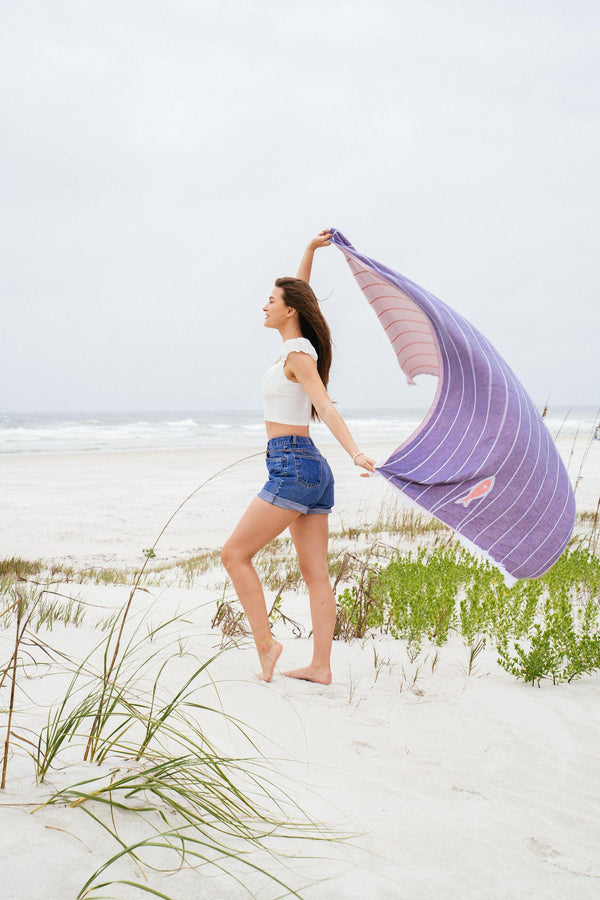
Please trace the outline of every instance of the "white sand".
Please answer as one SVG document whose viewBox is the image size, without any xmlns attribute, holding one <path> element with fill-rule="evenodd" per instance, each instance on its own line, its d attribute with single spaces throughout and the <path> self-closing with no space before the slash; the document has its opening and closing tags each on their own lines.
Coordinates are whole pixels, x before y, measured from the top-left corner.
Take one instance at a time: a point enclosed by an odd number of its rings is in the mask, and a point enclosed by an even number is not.
<svg viewBox="0 0 600 900">
<path fill-rule="evenodd" d="M 270 686 L 251 679 L 256 666 L 253 649 L 229 649 L 212 666 L 224 708 L 264 734 L 258 743 L 273 762 L 273 776 L 316 818 L 358 836 L 346 847 L 324 845 L 316 850 L 324 860 L 304 858 L 308 848 L 299 841 L 287 846 L 297 887 L 326 876 L 329 880 L 299 891 L 305 898 L 594 898 L 600 895 L 600 676 L 586 677 L 569 685 L 532 687 L 519 683 L 497 666 L 493 650 L 484 651 L 471 678 L 465 674 L 466 651 L 457 637 L 441 648 L 434 672 L 432 650 L 411 665 L 403 642 L 382 637 L 333 646 L 334 684 L 324 687 L 284 679 L 278 672 Z M 2 523 L 0 535 L 3 556 L 66 558 L 78 564 L 137 561 L 178 503 L 208 475 L 245 453 L 228 449 L 218 452 L 160 452 L 3 457 L 1 461 Z M 52 790 L 91 775 L 78 753 L 64 754 L 73 763 L 49 776 L 50 787 L 35 787 L 32 762 L 16 746 L 9 762 L 7 790 L 0 796 L 3 836 L 0 854 L 1 900 L 64 900 L 75 896 L 86 879 L 118 846 L 80 810 L 54 806 L 29 814 Z M 263 480 L 264 462 L 259 457 L 235 468 L 203 489 L 177 517 L 157 549 L 160 557 L 183 557 L 197 549 L 219 546 Z M 190 590 L 174 586 L 154 590 L 153 622 L 169 617 L 175 609 L 207 604 L 179 628 L 186 647 L 203 659 L 219 644 L 219 634 L 209 626 L 222 583 L 220 572 L 212 572 Z M 331 527 L 370 519 L 390 492 L 381 479 L 362 479 L 338 448 L 326 448 L 337 478 L 337 504 Z M 50 677 L 42 668 L 27 680 L 21 676 L 14 730 L 29 737 L 41 729 L 49 707 L 65 688 L 65 676 Z M 152 877 L 149 884 L 175 898 L 236 898 L 248 895 L 224 876 L 181 872 L 170 878 Z M 98 638 L 91 610 L 83 628 L 55 626 L 47 641 L 73 656 L 81 656 Z M 600 441 L 591 445 L 577 492 L 579 509 L 595 509 L 600 488 Z M 120 606 L 128 588 L 75 585 L 70 588 L 82 599 L 107 610 Z M 311 644 L 278 624 L 275 632 L 284 644 L 283 667 L 303 664 L 309 657 Z M 206 718 L 206 733 L 225 751 L 249 753 L 217 717 Z M 285 612 L 309 627 L 306 595 L 286 593 Z M 194 661 L 173 659 L 172 683 L 182 683 Z M 258 878 L 247 883 L 263 900 L 279 894 Z M 114 870 L 121 877 L 140 881 L 134 864 L 125 860 Z M 98 895 L 124 898 L 138 895 L 123 886 L 100 891 Z M 0 633 L 1 659 L 9 657 L 13 631 Z M 576 476 L 585 446 L 581 441 L 569 467 Z M 125 816 L 118 823 L 129 838 L 136 830 Z M 372 644 L 386 664 L 376 674 Z M 151 595 L 139 594 L 137 608 L 150 604 Z M 379 458 L 391 447 L 369 448 Z M 568 459 L 571 442 L 561 448 Z"/>
<path fill-rule="evenodd" d="M 28 558 L 65 559 L 78 564 L 137 562 L 143 549 L 152 545 L 160 530 L 182 500 L 200 484 L 223 467 L 252 454 L 259 454 L 233 467 L 206 485 L 187 503 L 169 527 L 157 549 L 162 558 L 183 557 L 200 548 L 220 547 L 243 511 L 267 479 L 262 446 L 194 451 L 140 451 L 42 455 L 29 454 L 0 456 L 0 496 L 3 502 L 0 523 L 1 556 L 19 555 Z M 399 495 L 381 477 L 363 478 L 338 444 L 323 447 L 336 477 L 336 504 L 330 528 L 370 521 L 383 503 L 394 503 Z M 600 441 L 591 442 L 581 436 L 573 448 L 573 438 L 560 439 L 559 447 L 575 484 L 588 450 L 576 493 L 579 510 L 595 511 L 600 495 Z M 373 443 L 367 449 L 380 462 L 395 448 L 390 444 Z"/>
<path fill-rule="evenodd" d="M 334 683 L 329 688 L 290 681 L 277 674 L 269 686 L 251 679 L 256 664 L 253 649 L 228 649 L 211 668 L 224 708 L 266 736 L 257 740 L 267 757 L 274 759 L 271 777 L 298 799 L 308 813 L 342 831 L 358 834 L 350 846 L 316 848 L 325 860 L 302 860 L 309 851 L 301 841 L 285 849 L 293 854 L 293 885 L 329 876 L 331 880 L 300 891 L 307 898 L 567 897 L 597 898 L 600 879 L 598 800 L 600 793 L 600 678 L 590 676 L 570 685 L 533 687 L 520 684 L 496 665 L 492 651 L 479 658 L 474 676 L 465 675 L 466 651 L 458 638 L 443 647 L 432 674 L 433 651 L 410 664 L 402 642 L 379 637 L 375 642 L 379 656 L 386 661 L 376 678 L 372 640 L 333 644 Z M 10 760 L 8 790 L 1 796 L 3 836 L 0 858 L 3 900 L 74 898 L 85 879 L 118 847 L 78 809 L 51 807 L 29 814 L 54 789 L 97 775 L 98 769 L 81 766 L 81 749 L 70 767 L 51 773 L 48 786 L 34 787 L 32 763 L 19 751 Z M 66 681 L 39 675 L 30 679 L 19 694 L 15 730 L 40 729 L 49 703 L 57 698 Z M 149 884 L 174 898 L 247 896 L 223 875 L 210 878 L 185 872 L 170 878 L 152 877 Z M 182 632 L 186 647 L 205 659 L 219 641 L 208 629 L 212 603 Z M 56 627 L 47 640 L 72 654 L 90 646 L 99 634 L 85 627 L 76 630 Z M 206 732 L 224 751 L 248 754 L 249 748 L 215 717 L 202 717 Z M 210 597 L 210 591 L 164 590 L 151 620 L 167 617 L 176 606 Z M 279 624 L 275 631 L 284 644 L 284 664 L 304 663 L 310 651 L 308 638 L 296 640 Z M 91 602 L 122 603 L 122 588 L 84 588 Z M 286 595 L 286 611 L 308 626 L 306 597 Z M 193 662 L 185 658 L 175 661 L 170 673 L 175 684 L 182 683 Z M 245 880 L 262 898 L 279 896 L 259 878 Z M 140 832 L 125 816 L 116 816 L 123 835 L 131 839 Z M 136 866 L 122 862 L 112 875 L 136 879 Z M 100 895 L 129 898 L 128 889 L 116 887 Z M 199 697 L 214 705 L 214 691 L 206 690 Z M 9 635 L 2 636 L 3 656 L 8 651 Z"/>
</svg>

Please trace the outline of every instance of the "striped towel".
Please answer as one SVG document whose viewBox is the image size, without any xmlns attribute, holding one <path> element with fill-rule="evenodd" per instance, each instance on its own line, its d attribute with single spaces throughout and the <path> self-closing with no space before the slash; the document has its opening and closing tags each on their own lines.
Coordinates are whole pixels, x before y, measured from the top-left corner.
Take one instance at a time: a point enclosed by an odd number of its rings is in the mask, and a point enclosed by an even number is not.
<svg viewBox="0 0 600 900">
<path fill-rule="evenodd" d="M 522 578 L 537 578 L 549 569 L 561 555 L 572 533 L 575 515 L 575 499 L 568 475 L 549 432 L 523 386 L 489 341 L 470 323 L 434 296 L 399 273 L 359 253 L 340 232 L 333 229 L 332 242 L 343 252 L 351 270 L 392 344 L 399 364 L 411 385 L 415 376 L 424 373 L 438 376 L 438 387 L 432 406 L 421 425 L 377 470 L 408 498 L 455 530 L 464 543 L 474 546 L 500 568 L 508 584 Z"/>
</svg>

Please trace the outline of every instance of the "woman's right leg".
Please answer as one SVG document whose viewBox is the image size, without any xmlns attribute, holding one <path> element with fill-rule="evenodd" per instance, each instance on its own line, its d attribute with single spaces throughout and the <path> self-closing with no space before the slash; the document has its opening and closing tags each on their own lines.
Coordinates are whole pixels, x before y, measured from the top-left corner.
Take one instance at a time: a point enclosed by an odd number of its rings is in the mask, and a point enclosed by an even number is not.
<svg viewBox="0 0 600 900">
<path fill-rule="evenodd" d="M 234 588 L 248 618 L 261 663 L 263 680 L 270 681 L 278 658 L 282 648 L 272 637 L 264 595 L 260 581 L 251 561 L 254 555 L 267 544 L 285 530 L 301 513 L 297 511 L 285 509 L 255 497 L 224 546 L 221 555 L 222 562 L 231 578 Z"/>
<path fill-rule="evenodd" d="M 313 656 L 310 665 L 282 673 L 291 677 L 327 684 L 331 683 L 330 659 L 336 618 L 336 603 L 329 576 L 327 554 L 329 529 L 328 514 L 305 514 L 294 521 L 290 527 L 290 531 L 296 550 L 300 569 L 308 588 L 313 629 Z"/>
</svg>

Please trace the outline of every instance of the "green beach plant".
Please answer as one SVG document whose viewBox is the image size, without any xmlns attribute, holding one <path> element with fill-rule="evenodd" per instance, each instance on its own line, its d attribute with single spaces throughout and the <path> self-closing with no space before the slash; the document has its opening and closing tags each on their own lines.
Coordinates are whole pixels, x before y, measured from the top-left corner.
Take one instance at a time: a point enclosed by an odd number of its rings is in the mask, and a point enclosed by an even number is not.
<svg viewBox="0 0 600 900">
<path fill-rule="evenodd" d="M 315 842 L 330 840 L 332 836 L 301 814 L 289 796 L 273 786 L 270 775 L 262 766 L 202 752 L 160 759 L 150 766 L 138 771 L 113 772 L 94 776 L 55 793 L 46 804 L 66 804 L 84 812 L 115 840 L 119 849 L 88 877 L 76 897 L 81 898 L 93 896 L 92 892 L 123 884 L 170 899 L 147 882 L 134 882 L 116 877 L 105 880 L 111 867 L 124 857 L 130 857 L 143 872 L 173 874 L 183 866 L 198 873 L 200 896 L 209 887 L 201 881 L 204 869 L 210 874 L 220 871 L 245 888 L 244 868 L 249 875 L 259 874 L 283 891 L 280 896 L 302 896 L 296 889 L 268 866 L 269 859 L 280 870 L 285 864 L 285 854 L 269 849 L 271 840 L 300 839 Z M 123 830 L 143 833 L 133 839 L 122 837 Z M 272 809 L 288 810 L 286 816 Z"/>
<path fill-rule="evenodd" d="M 225 712 L 208 707 L 195 696 L 200 681 L 217 654 L 199 664 L 173 695 L 162 682 L 180 634 L 171 639 L 170 647 L 163 644 L 166 631 L 179 617 L 148 627 L 143 615 L 137 625 L 131 622 L 132 606 L 160 538 L 181 507 L 207 482 L 228 469 L 229 465 L 204 482 L 183 501 L 164 526 L 152 546 L 144 550 L 144 563 L 135 575 L 127 601 L 108 626 L 106 634 L 74 672 L 66 691 L 42 729 L 33 754 L 40 783 L 63 752 L 74 743 L 85 742 L 84 761 L 101 765 L 114 758 L 134 759 L 141 768 L 139 785 L 132 785 L 129 774 L 121 782 L 113 769 L 104 785 L 90 795 L 74 786 L 53 796 L 51 803 L 67 800 L 79 809 L 83 809 L 111 833 L 120 846 L 119 852 L 96 871 L 81 889 L 81 897 L 115 882 L 98 882 L 104 871 L 125 854 L 140 862 L 139 851 L 142 846 L 176 851 L 180 864 L 209 863 L 224 871 L 223 859 L 260 871 L 295 897 L 294 888 L 245 857 L 248 842 L 267 852 L 266 840 L 275 834 L 301 836 L 301 821 L 292 822 L 287 815 L 274 816 L 263 813 L 250 794 L 234 786 L 228 772 L 235 761 L 220 758 L 189 714 Z M 151 836 L 130 844 L 123 841 L 115 822 L 115 813 L 127 810 L 153 817 Z M 250 779 L 252 791 L 284 811 L 284 802 L 269 789 L 268 776 Z M 109 817 L 103 822 L 90 805 L 107 804 Z M 247 759 L 236 762 L 239 772 L 249 778 L 251 763 Z M 148 885 L 127 881 L 129 885 L 164 897 Z M 234 837 L 244 838 L 245 848 L 230 843 Z M 315 828 L 306 836 L 317 839 Z M 242 724 L 226 716 L 240 730 Z M 236 879 L 235 868 L 226 871 Z"/>
<path fill-rule="evenodd" d="M 63 804 L 84 812 L 115 840 L 118 850 L 87 879 L 78 896 L 85 897 L 122 882 L 117 878 L 106 880 L 112 865 L 127 856 L 145 871 L 171 872 L 181 867 L 211 867 L 238 879 L 240 866 L 268 878 L 287 895 L 296 896 L 293 885 L 277 874 L 286 861 L 283 852 L 270 848 L 271 839 L 300 838 L 315 841 L 335 839 L 334 833 L 322 829 L 306 815 L 283 787 L 281 773 L 273 774 L 271 761 L 262 757 L 248 726 L 206 699 L 207 689 L 219 697 L 210 670 L 223 651 L 217 651 L 200 661 L 188 653 L 191 669 L 185 679 L 173 678 L 170 671 L 181 632 L 180 625 L 194 618 L 194 609 L 148 627 L 150 609 L 131 617 L 117 664 L 113 668 L 109 692 L 105 691 L 106 646 L 113 642 L 107 634 L 75 669 L 58 703 L 50 712 L 32 753 L 39 783 L 43 783 L 54 766 L 64 767 L 65 752 L 72 746 L 85 747 L 90 721 L 96 716 L 100 695 L 103 695 L 103 717 L 88 762 L 95 764 L 90 777 L 55 792 L 45 804 Z M 246 741 L 254 756 L 235 758 L 221 754 L 209 740 L 201 723 L 209 716 L 220 716 Z M 159 848 L 176 856 L 172 863 L 159 865 L 154 858 Z M 155 889 L 147 882 L 127 881 L 130 886 L 153 893 Z M 125 838 L 134 830 L 135 838 Z"/>
<path fill-rule="evenodd" d="M 17 673 L 19 666 L 23 664 L 22 658 L 25 654 L 26 644 L 34 645 L 42 650 L 51 661 L 54 652 L 41 640 L 32 636 L 27 639 L 29 625 L 43 596 L 44 591 L 36 586 L 30 586 L 18 577 L 13 586 L 2 595 L 7 604 L 0 615 L 3 620 L 7 620 L 14 612 L 15 616 L 15 636 L 12 654 L 0 672 L 0 690 L 4 685 L 6 678 L 10 678 L 10 693 L 7 708 L 7 719 L 0 784 L 1 789 L 5 789 L 8 762 L 12 736 L 25 743 L 29 741 L 13 730 L 13 720 L 17 687 Z M 26 653 L 31 656 L 29 646 Z"/>
<path fill-rule="evenodd" d="M 425 641 L 441 647 L 452 631 L 461 634 L 467 648 L 467 674 L 473 673 L 476 660 L 488 642 L 496 646 L 500 665 L 519 678 L 536 683 L 543 677 L 551 677 L 556 684 L 597 669 L 600 656 L 600 636 L 597 619 L 600 600 L 600 560 L 588 550 L 576 546 L 566 552 L 545 576 L 535 581 L 520 581 L 509 590 L 496 568 L 486 561 L 477 558 L 458 546 L 442 547 L 420 547 L 417 552 L 400 553 L 370 582 L 369 595 L 373 602 L 359 620 L 364 633 L 370 629 L 379 630 L 406 641 L 409 658 L 417 658 Z M 355 584 L 343 594 L 341 600 L 347 616 L 357 618 L 357 597 Z"/>
<path fill-rule="evenodd" d="M 464 581 L 469 563 L 466 551 L 438 548 L 428 553 L 426 548 L 419 548 L 416 554 L 411 551 L 393 561 L 380 573 L 373 588 L 374 596 L 380 601 L 374 608 L 374 614 L 368 624 L 372 627 L 379 627 L 396 638 L 406 639 L 409 648 L 418 653 L 425 639 L 429 639 L 439 646 L 445 642 L 456 621 L 455 606 L 458 589 Z"/>
<path fill-rule="evenodd" d="M 141 586 L 149 561 L 156 556 L 156 548 L 166 530 L 181 510 L 202 488 L 228 470 L 251 458 L 262 455 L 262 451 L 258 453 L 253 453 L 221 468 L 206 479 L 184 498 L 164 524 L 150 547 L 143 550 L 145 560 L 135 578 L 127 600 L 115 622 L 115 627 L 109 630 L 105 647 L 103 683 L 98 699 L 97 710 L 92 722 L 84 755 L 84 760 L 93 759 L 107 716 L 115 697 L 112 678 L 114 669 L 118 665 L 119 655 L 125 627 L 134 598 Z"/>
<path fill-rule="evenodd" d="M 555 590 L 545 598 L 539 618 L 531 621 L 527 631 L 518 639 L 502 638 L 498 644 L 499 662 L 505 669 L 515 676 L 538 686 L 543 678 L 551 678 L 554 684 L 569 682 L 585 673 L 589 673 L 600 669 L 600 611 L 597 603 L 590 599 L 585 604 L 574 609 L 567 586 L 563 585 L 560 590 Z"/>
</svg>

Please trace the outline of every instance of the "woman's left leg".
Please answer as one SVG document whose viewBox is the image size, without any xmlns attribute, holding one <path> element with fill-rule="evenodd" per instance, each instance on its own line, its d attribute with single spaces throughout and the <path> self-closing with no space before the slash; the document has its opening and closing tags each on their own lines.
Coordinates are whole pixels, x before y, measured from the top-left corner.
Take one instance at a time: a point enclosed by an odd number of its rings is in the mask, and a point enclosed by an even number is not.
<svg viewBox="0 0 600 900">
<path fill-rule="evenodd" d="M 287 676 L 325 684 L 329 684 L 332 679 L 330 664 L 331 650 L 336 617 L 336 604 L 330 581 L 327 560 L 328 538 L 328 514 L 302 514 L 288 526 L 294 543 L 302 576 L 308 587 L 313 631 L 313 656 L 310 666 L 285 672 Z"/>
<path fill-rule="evenodd" d="M 284 531 L 302 513 L 271 504 L 256 496 L 243 515 L 238 524 L 222 549 L 221 559 L 232 581 L 234 588 L 247 616 L 261 663 L 262 671 L 260 676 L 263 680 L 270 681 L 278 658 L 282 649 L 281 644 L 273 639 L 263 591 L 258 575 L 252 564 L 252 557 L 263 547 Z"/>
</svg>

